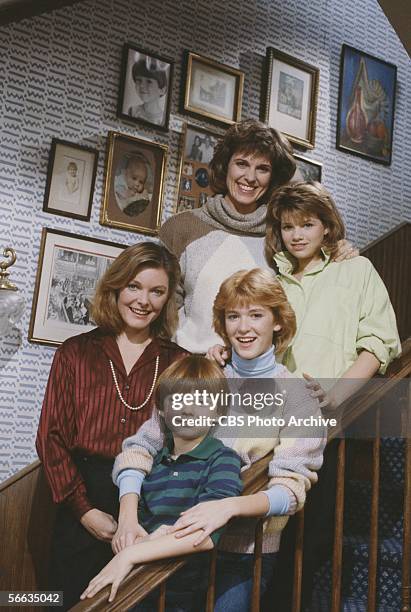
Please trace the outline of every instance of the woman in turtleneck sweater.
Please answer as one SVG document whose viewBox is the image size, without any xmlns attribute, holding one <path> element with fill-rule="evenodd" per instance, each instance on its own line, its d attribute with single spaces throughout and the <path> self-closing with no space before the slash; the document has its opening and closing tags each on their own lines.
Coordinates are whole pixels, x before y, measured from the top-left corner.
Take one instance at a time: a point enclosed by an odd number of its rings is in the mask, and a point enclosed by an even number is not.
<svg viewBox="0 0 411 612">
<path fill-rule="evenodd" d="M 296 166 L 289 142 L 277 131 L 256 120 L 247 120 L 231 126 L 216 147 L 210 166 L 210 185 L 217 195 L 210 197 L 202 208 L 183 212 L 168 219 L 161 228 L 159 235 L 164 244 L 178 258 L 182 272 L 182 282 L 180 288 L 179 326 L 176 336 L 177 343 L 192 352 L 204 353 L 219 340 L 212 328 L 212 305 L 221 283 L 235 271 L 257 267 L 268 268 L 264 255 L 265 220 L 267 209 L 266 205 L 275 189 L 287 183 L 294 174 Z"/>
</svg>

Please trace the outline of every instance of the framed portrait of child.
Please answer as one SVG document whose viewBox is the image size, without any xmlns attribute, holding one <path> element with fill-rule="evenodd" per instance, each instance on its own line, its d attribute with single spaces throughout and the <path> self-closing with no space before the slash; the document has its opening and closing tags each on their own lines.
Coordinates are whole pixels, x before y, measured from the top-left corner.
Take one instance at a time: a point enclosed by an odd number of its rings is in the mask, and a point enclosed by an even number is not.
<svg viewBox="0 0 411 612">
<path fill-rule="evenodd" d="M 53 138 L 49 158 L 46 184 L 43 205 L 43 211 L 53 214 L 88 221 L 90 220 L 98 158 L 98 152 L 92 148 L 63 140 Z"/>
<path fill-rule="evenodd" d="M 140 123 L 168 131 L 173 69 L 174 63 L 169 59 L 142 49 L 132 44 L 124 44 L 117 114 L 119 118 L 136 123 Z"/>
<path fill-rule="evenodd" d="M 160 226 L 163 200 L 163 187 L 166 159 L 168 147 L 166 146 L 115 132 L 108 132 L 104 193 L 100 219 L 101 224 L 126 230 L 156 235 Z"/>
</svg>

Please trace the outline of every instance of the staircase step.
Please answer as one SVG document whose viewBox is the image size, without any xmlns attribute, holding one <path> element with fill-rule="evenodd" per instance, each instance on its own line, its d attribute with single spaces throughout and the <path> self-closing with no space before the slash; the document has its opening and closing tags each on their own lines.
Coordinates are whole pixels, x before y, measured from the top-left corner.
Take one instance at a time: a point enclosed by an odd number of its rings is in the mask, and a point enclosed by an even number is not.
<svg viewBox="0 0 411 612">
<path fill-rule="evenodd" d="M 379 570 L 385 567 L 396 569 L 401 569 L 402 559 L 402 540 L 396 537 L 380 539 L 378 545 L 378 564 Z M 344 536 L 344 559 L 352 559 L 354 563 L 361 562 L 368 566 L 369 558 L 369 541 L 368 537 L 355 535 Z"/>
</svg>

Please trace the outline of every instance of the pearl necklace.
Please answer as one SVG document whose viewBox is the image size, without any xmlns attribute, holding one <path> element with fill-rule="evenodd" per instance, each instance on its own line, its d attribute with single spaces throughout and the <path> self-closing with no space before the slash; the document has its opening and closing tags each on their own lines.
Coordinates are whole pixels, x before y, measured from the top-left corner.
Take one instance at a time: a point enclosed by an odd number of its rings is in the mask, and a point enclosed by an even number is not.
<svg viewBox="0 0 411 612">
<path fill-rule="evenodd" d="M 160 358 L 159 354 L 156 358 L 155 371 L 152 384 L 149 392 L 145 400 L 140 405 L 136 406 L 132 406 L 127 403 L 124 399 L 121 393 L 118 382 L 115 372 L 113 363 L 110 359 L 109 361 L 114 382 L 117 392 L 119 398 L 124 405 L 129 409 L 133 411 L 139 410 L 143 408 L 149 401 L 153 393 L 157 379 Z"/>
</svg>

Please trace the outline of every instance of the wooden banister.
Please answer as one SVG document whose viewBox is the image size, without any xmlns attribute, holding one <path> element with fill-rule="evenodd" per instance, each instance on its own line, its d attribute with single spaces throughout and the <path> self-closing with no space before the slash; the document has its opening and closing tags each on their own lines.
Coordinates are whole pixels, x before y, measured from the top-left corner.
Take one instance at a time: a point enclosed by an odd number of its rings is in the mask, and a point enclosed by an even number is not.
<svg viewBox="0 0 411 612">
<path fill-rule="evenodd" d="M 399 334 L 402 342 L 411 336 L 411 310 L 409 306 L 411 299 L 411 251 L 410 247 L 411 241 L 411 222 L 403 222 L 371 243 L 361 250 L 361 254 L 370 259 L 386 285 L 396 315 Z"/>
<path fill-rule="evenodd" d="M 390 365 L 385 376 L 372 387 L 370 391 L 353 402 L 347 402 L 347 415 L 342 419 L 344 426 L 348 426 L 363 414 L 376 402 L 392 389 L 394 385 L 411 374 L 411 338 L 403 344 L 402 355 Z M 149 593 L 148 588 L 150 584 L 146 576 L 159 577 L 150 587 L 150 591 L 172 573 L 171 568 L 175 571 L 181 567 L 189 560 L 190 555 L 176 561 L 158 562 L 135 569 L 119 589 L 117 599 L 121 594 L 121 602 L 130 606 L 132 602 L 136 603 Z M 272 457 L 271 453 L 252 465 L 243 475 L 244 487 L 244 495 L 252 494 L 264 488 L 268 481 L 267 467 Z M 109 591 L 108 586 L 88 602 L 79 604 L 72 608 L 73 612 L 88 611 L 113 611 L 122 610 L 115 601 L 116 607 L 111 607 L 107 602 Z M 296 558 L 296 566 L 293 611 L 297 612 L 300 607 L 300 597 L 295 593 L 301 591 L 301 574 L 298 570 L 302 564 L 300 558 Z M 340 519 L 341 526 L 335 561 L 335 572 L 341 573 L 342 543 L 342 513 Z M 344 471 L 345 448 L 342 440 L 342 447 L 340 451 L 340 472 Z M 333 610 L 338 610 L 339 595 L 334 594 Z M 141 588 L 141 577 L 145 576 L 145 583 Z M 343 507 L 343 491 L 342 494 L 340 506 Z M 300 557 L 302 556 L 302 546 L 300 546 Z M 300 519 L 303 525 L 303 514 Z M 90 607 L 90 601 L 94 604 Z M 140 572 L 144 569 L 144 573 Z"/>
</svg>

